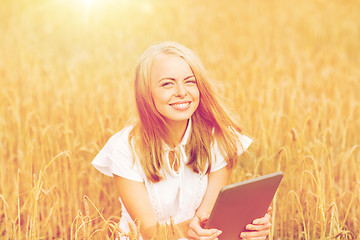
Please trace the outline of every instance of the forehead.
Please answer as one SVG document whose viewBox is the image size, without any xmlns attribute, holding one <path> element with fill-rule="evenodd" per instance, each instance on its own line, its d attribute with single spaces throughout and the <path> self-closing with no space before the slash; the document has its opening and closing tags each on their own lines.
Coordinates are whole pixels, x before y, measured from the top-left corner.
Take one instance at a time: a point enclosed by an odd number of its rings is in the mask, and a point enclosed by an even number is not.
<svg viewBox="0 0 360 240">
<path fill-rule="evenodd" d="M 161 54 L 154 59 L 151 69 L 151 79 L 154 80 L 168 77 L 171 78 L 177 78 L 186 77 L 193 74 L 191 69 L 188 63 L 181 57 L 175 54 Z"/>
</svg>

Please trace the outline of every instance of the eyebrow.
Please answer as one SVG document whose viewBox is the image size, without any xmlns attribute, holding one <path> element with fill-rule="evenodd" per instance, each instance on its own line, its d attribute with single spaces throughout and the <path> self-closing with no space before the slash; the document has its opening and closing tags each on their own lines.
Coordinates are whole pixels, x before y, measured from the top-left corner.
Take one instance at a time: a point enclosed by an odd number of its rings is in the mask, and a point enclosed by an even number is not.
<svg viewBox="0 0 360 240">
<path fill-rule="evenodd" d="M 193 75 L 191 75 L 183 79 L 186 80 L 193 77 L 195 78 L 195 76 Z"/>
<path fill-rule="evenodd" d="M 161 82 L 163 80 L 170 80 L 174 81 L 177 79 L 169 77 L 165 77 L 163 78 L 162 78 L 158 81 Z M 191 75 L 186 77 L 182 80 L 186 80 L 193 77 L 195 78 L 195 76 L 193 75 Z"/>
</svg>

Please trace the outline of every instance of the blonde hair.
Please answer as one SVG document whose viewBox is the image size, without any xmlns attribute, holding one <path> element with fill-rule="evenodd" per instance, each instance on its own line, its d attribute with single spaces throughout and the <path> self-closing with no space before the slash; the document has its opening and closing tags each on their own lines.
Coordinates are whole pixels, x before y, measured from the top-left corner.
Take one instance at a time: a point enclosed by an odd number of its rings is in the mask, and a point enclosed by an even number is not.
<svg viewBox="0 0 360 240">
<path fill-rule="evenodd" d="M 133 142 L 135 152 L 142 166 L 148 180 L 155 182 L 161 181 L 162 177 L 161 171 L 167 166 L 164 162 L 164 157 L 163 144 L 165 143 L 172 147 L 177 146 L 165 120 L 157 110 L 151 96 L 150 83 L 150 76 L 152 64 L 157 56 L 164 54 L 174 54 L 184 59 L 190 67 L 196 79 L 200 95 L 199 105 L 192 117 L 192 125 L 190 137 L 186 146 L 186 152 L 189 158 L 187 165 L 191 167 L 195 173 L 209 173 L 211 169 L 211 147 L 213 146 L 215 139 L 222 154 L 230 167 L 232 167 L 237 157 L 237 148 L 238 136 L 235 131 L 241 132 L 240 128 L 235 122 L 233 118 L 220 102 L 219 98 L 213 89 L 210 82 L 205 69 L 197 56 L 189 49 L 175 42 L 165 42 L 151 46 L 145 51 L 138 61 L 136 69 L 135 82 L 135 95 L 137 108 L 139 117 L 139 121 L 134 127 L 129 136 L 129 142 Z"/>
</svg>

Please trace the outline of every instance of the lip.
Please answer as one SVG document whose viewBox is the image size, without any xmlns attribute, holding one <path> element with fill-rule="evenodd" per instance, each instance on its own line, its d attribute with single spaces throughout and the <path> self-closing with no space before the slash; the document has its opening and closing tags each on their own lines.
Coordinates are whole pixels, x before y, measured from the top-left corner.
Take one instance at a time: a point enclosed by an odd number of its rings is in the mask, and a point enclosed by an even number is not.
<svg viewBox="0 0 360 240">
<path fill-rule="evenodd" d="M 187 100 L 185 101 L 180 101 L 172 103 L 169 103 L 169 105 L 183 104 L 186 103 L 191 103 L 191 101 Z"/>
</svg>

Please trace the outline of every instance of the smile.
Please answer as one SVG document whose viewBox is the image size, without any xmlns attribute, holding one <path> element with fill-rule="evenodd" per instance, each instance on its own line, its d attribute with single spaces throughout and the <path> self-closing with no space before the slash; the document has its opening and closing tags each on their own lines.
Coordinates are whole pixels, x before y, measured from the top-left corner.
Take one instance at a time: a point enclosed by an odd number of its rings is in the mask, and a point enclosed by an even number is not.
<svg viewBox="0 0 360 240">
<path fill-rule="evenodd" d="M 179 103 L 171 104 L 172 106 L 181 107 L 187 106 L 187 105 L 191 103 L 189 102 L 185 102 L 187 103 Z"/>
<path fill-rule="evenodd" d="M 189 107 L 191 103 L 192 102 L 185 102 L 181 103 L 174 103 L 169 105 L 172 106 L 174 109 L 179 110 L 187 110 Z"/>
</svg>

